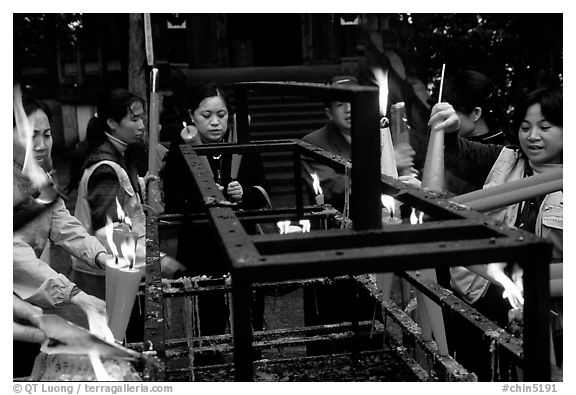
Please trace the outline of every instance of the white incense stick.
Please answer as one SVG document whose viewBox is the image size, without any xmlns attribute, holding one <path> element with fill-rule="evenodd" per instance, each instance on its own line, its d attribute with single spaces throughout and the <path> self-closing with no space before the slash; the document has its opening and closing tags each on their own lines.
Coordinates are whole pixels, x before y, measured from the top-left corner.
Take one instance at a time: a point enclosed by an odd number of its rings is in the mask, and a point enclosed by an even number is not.
<svg viewBox="0 0 576 395">
<path fill-rule="evenodd" d="M 442 98 L 443 87 L 445 71 L 445 63 L 443 63 L 441 74 L 441 78 L 439 92 L 439 97 L 438 102 L 441 102 Z"/>
</svg>

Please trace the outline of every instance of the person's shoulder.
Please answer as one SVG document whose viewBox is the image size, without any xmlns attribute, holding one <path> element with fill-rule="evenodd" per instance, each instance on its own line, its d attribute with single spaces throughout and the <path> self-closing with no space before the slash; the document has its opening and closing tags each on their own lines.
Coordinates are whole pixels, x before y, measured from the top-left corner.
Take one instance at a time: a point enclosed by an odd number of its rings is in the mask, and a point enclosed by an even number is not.
<svg viewBox="0 0 576 395">
<path fill-rule="evenodd" d="M 321 128 L 306 135 L 301 140 L 318 146 L 319 145 L 326 142 L 330 139 L 330 130 L 329 125 L 326 125 Z"/>
</svg>

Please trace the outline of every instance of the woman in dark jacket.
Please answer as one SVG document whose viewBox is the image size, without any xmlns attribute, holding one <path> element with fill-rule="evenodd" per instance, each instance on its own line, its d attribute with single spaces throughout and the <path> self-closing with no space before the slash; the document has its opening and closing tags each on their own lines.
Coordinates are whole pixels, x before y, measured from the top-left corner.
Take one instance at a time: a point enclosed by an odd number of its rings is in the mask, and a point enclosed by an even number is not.
<svg viewBox="0 0 576 395">
<path fill-rule="evenodd" d="M 202 210 L 200 198 L 195 190 L 185 179 L 185 161 L 178 151 L 178 145 L 185 144 L 197 145 L 230 142 L 235 142 L 235 137 L 229 127 L 229 114 L 226 98 L 223 91 L 211 84 L 195 87 L 188 103 L 188 110 L 190 126 L 185 127 L 176 140 L 172 142 L 166 161 L 165 168 L 162 174 L 166 213 L 182 213 Z M 266 190 L 266 182 L 261 162 L 260 155 L 256 153 L 243 155 L 209 155 L 201 158 L 205 158 L 216 183 L 221 187 L 226 198 L 243 209 L 255 209 L 264 208 L 269 205 L 269 199 Z"/>
<path fill-rule="evenodd" d="M 197 86 L 191 94 L 188 104 L 189 119 L 184 122 L 189 124 L 172 143 L 166 157 L 166 162 L 161 175 L 165 202 L 166 213 L 204 213 L 203 200 L 190 181 L 186 162 L 181 154 L 178 145 L 183 144 L 199 145 L 235 142 L 235 137 L 229 126 L 229 111 L 224 93 L 212 84 Z M 266 181 L 259 153 L 239 155 L 224 154 L 200 156 L 201 160 L 211 173 L 227 199 L 241 209 L 263 209 L 270 206 L 268 195 L 266 191 Z M 217 246 L 219 241 L 207 224 L 198 223 L 181 228 L 178 238 L 177 259 L 187 267 L 186 276 L 204 275 L 222 276 L 229 271 Z M 202 335 L 225 334 L 229 314 L 224 293 L 211 293 L 199 296 L 199 312 Z M 254 294 L 257 300 L 253 306 L 253 327 L 257 330 L 261 330 L 263 325 L 263 295 L 258 292 Z M 254 233 L 256 228 L 246 227 L 247 232 Z"/>
</svg>

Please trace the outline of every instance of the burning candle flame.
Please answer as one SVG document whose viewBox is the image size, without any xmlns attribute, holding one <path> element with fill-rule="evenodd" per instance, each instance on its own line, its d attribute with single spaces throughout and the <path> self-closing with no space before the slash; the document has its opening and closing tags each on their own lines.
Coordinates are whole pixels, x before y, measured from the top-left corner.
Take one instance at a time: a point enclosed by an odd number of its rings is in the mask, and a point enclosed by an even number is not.
<svg viewBox="0 0 576 395">
<path fill-rule="evenodd" d="M 424 213 L 420 211 L 418 211 L 414 208 L 413 207 L 411 212 L 410 219 L 410 223 L 414 225 L 415 224 L 419 224 L 423 223 L 423 215 Z"/>
<path fill-rule="evenodd" d="M 33 187 L 39 189 L 47 185 L 50 181 L 48 176 L 45 171 L 43 171 L 39 164 L 33 156 L 33 143 L 34 125 L 26 115 L 22 102 L 22 97 L 20 88 L 17 84 L 14 88 L 13 103 L 14 112 L 17 134 L 16 138 L 25 146 L 25 154 L 22 173 L 29 179 Z"/>
<path fill-rule="evenodd" d="M 109 246 L 111 252 L 113 256 L 117 258 L 119 254 L 113 239 L 114 226 L 109 216 L 108 215 L 106 221 L 105 230 L 106 240 Z"/>
<path fill-rule="evenodd" d="M 322 189 L 320 185 L 320 181 L 318 175 L 315 173 L 311 173 L 311 177 L 313 181 L 313 188 L 316 195 L 322 195 L 323 193 Z"/>
<path fill-rule="evenodd" d="M 117 213 L 118 219 L 121 223 L 122 222 L 124 221 L 125 215 L 123 210 L 117 198 L 116 199 Z"/>
<path fill-rule="evenodd" d="M 286 234 L 291 221 L 287 220 L 285 221 L 279 221 L 277 222 L 277 226 L 279 230 L 280 234 Z"/>
<path fill-rule="evenodd" d="M 299 223 L 301 225 L 302 229 L 302 233 L 305 233 L 310 232 L 311 228 L 311 224 L 309 220 L 300 220 Z"/>
<path fill-rule="evenodd" d="M 129 268 L 133 268 L 135 263 L 135 250 L 136 246 L 133 236 L 132 238 L 130 234 L 130 237 L 128 237 L 121 243 L 120 248 L 122 252 L 123 257 L 126 259 L 129 264 Z"/>
<path fill-rule="evenodd" d="M 393 216 L 395 208 L 394 206 L 395 206 L 394 198 L 388 195 L 382 194 L 381 196 L 381 200 L 383 207 L 387 209 L 390 214 L 390 216 Z"/>
<path fill-rule="evenodd" d="M 376 83 L 379 88 L 379 102 L 380 112 L 382 116 L 386 116 L 387 111 L 388 97 L 389 92 L 388 83 L 388 70 L 384 71 L 379 68 L 375 68 L 372 70 L 376 81 Z"/>
</svg>

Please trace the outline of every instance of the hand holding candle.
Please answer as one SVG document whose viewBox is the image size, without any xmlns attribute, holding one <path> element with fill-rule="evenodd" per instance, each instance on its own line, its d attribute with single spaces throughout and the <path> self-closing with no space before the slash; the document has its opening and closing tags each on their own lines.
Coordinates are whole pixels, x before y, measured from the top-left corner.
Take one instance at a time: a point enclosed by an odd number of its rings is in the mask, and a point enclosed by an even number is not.
<svg viewBox="0 0 576 395">
<path fill-rule="evenodd" d="M 444 188 L 444 129 L 440 128 L 440 125 L 435 125 L 430 132 L 428 146 L 423 173 L 422 182 L 422 188 L 427 190 L 438 191 L 442 191 Z M 445 64 L 443 64 L 440 84 L 439 99 L 441 103 L 445 68 Z"/>
</svg>

